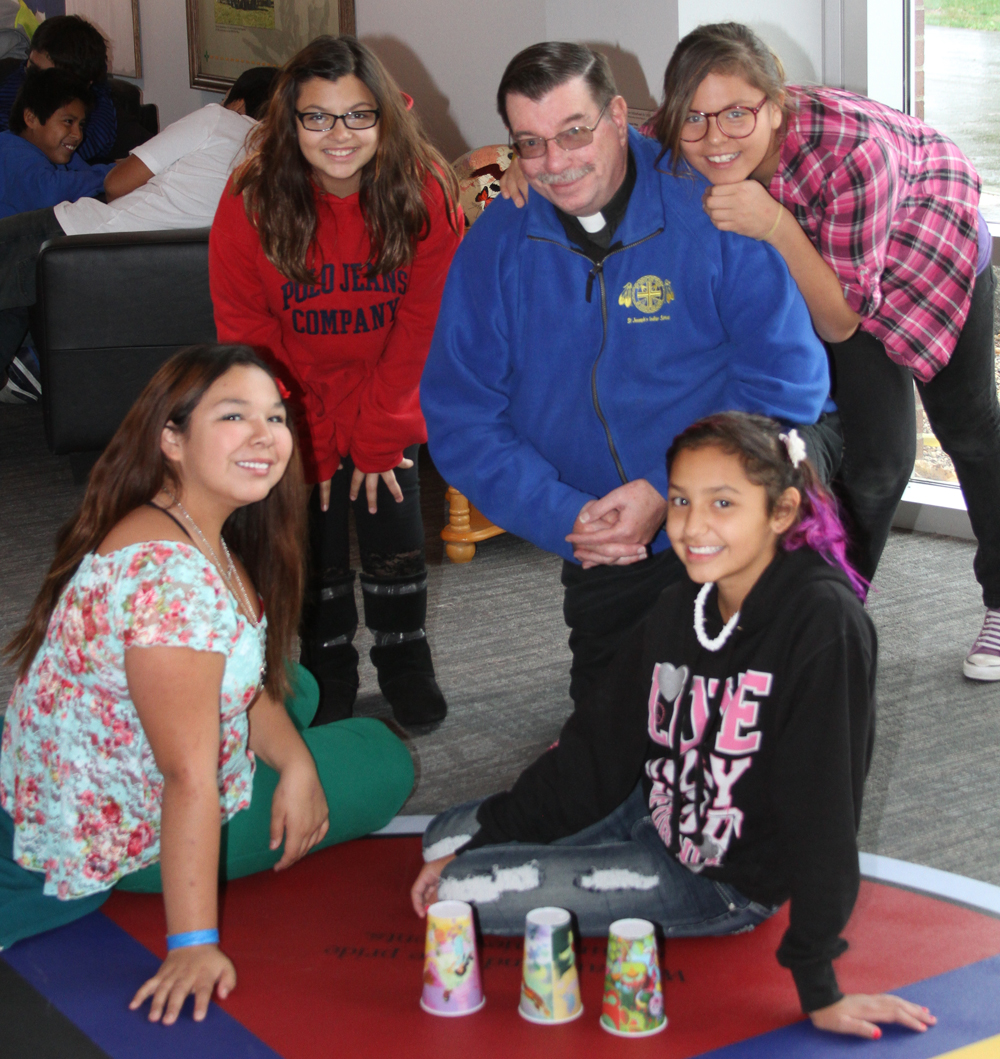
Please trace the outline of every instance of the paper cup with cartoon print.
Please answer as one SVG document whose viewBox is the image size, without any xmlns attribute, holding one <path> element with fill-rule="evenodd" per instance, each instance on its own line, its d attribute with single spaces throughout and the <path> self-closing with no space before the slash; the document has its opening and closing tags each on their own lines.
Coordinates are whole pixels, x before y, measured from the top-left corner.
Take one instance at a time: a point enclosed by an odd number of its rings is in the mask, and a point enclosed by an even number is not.
<svg viewBox="0 0 1000 1059">
<path fill-rule="evenodd" d="M 460 1016 L 470 1014 L 481 1009 L 486 1002 L 483 995 L 471 906 L 462 901 L 439 901 L 428 907 L 423 976 L 423 989 L 420 1004 L 424 1011 L 440 1016 Z"/>
<path fill-rule="evenodd" d="M 648 1036 L 662 1031 L 667 1025 L 664 1007 L 656 941 L 653 925 L 647 920 L 629 918 L 615 921 L 610 925 L 603 1001 L 600 1025 L 611 1034 L 630 1037 Z"/>
<path fill-rule="evenodd" d="M 568 910 L 552 907 L 542 907 L 529 912 L 526 917 L 521 995 L 518 1011 L 529 1022 L 551 1025 L 572 1021 L 583 1013 L 575 957 L 573 933 Z"/>
</svg>

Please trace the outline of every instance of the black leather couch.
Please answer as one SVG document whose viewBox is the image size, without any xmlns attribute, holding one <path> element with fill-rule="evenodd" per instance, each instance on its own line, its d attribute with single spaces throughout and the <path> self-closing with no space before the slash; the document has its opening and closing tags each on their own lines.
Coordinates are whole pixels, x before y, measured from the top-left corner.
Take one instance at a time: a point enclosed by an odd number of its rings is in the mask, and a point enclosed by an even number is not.
<svg viewBox="0 0 1000 1059">
<path fill-rule="evenodd" d="M 44 244 L 37 261 L 37 301 L 31 312 L 31 328 L 39 356 L 46 437 L 51 450 L 58 455 L 81 454 L 85 463 L 106 445 L 145 384 L 163 362 L 177 350 L 191 344 L 217 341 L 208 282 L 208 228 L 187 230 L 53 238 Z"/>
</svg>

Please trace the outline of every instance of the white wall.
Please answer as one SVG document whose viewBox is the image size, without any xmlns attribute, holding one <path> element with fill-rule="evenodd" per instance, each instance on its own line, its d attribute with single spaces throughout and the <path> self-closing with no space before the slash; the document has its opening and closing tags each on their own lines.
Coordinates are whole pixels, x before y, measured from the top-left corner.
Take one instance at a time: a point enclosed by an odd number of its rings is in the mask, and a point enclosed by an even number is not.
<svg viewBox="0 0 1000 1059">
<path fill-rule="evenodd" d="M 837 0 L 843 5 L 844 45 L 844 86 L 898 109 L 902 108 L 904 91 L 903 80 L 903 0 Z"/>
<path fill-rule="evenodd" d="M 219 93 L 190 89 L 185 0 L 139 0 L 141 51 L 143 77 L 133 81 L 143 90 L 143 101 L 158 104 L 161 128 L 209 102 L 219 102 L 222 97 Z"/>
<path fill-rule="evenodd" d="M 600 47 L 609 56 L 621 92 L 632 106 L 652 107 L 659 96 L 663 70 L 677 39 L 676 9 L 672 3 L 649 4 L 640 18 L 625 4 L 599 0 L 507 0 L 502 4 L 456 0 L 426 0 L 401 4 L 396 0 L 357 0 L 357 35 L 373 48 L 407 92 L 415 97 L 417 111 L 447 157 L 454 158 L 471 148 L 493 142 L 506 142 L 506 132 L 495 110 L 495 90 L 508 60 L 524 47 L 544 39 L 582 40 Z"/>
<path fill-rule="evenodd" d="M 609 55 L 621 91 L 632 106 L 651 107 L 659 102 L 663 70 L 678 39 L 700 23 L 733 19 L 749 23 L 781 57 L 790 80 L 843 84 L 898 107 L 902 99 L 902 0 L 663 0 L 647 5 L 639 18 L 632 5 L 614 0 L 464 0 L 357 0 L 357 30 L 411 95 L 428 131 L 449 159 L 475 146 L 507 140 L 495 107 L 495 90 L 507 61 L 521 48 L 543 39 L 579 39 L 599 47 Z M 217 93 L 189 89 L 185 0 L 140 0 L 144 99 L 159 104 L 162 126 L 221 96 Z"/>
<path fill-rule="evenodd" d="M 632 4 L 611 0 L 512 0 L 504 5 L 484 2 L 460 4 L 459 0 L 424 0 L 403 5 L 396 0 L 358 0 L 357 25 L 359 36 L 371 45 L 413 97 L 425 124 L 449 158 L 474 146 L 506 140 L 505 131 L 495 112 L 495 89 L 507 61 L 521 48 L 542 39 L 578 39 L 600 48 L 609 56 L 621 91 L 632 107 L 653 107 L 660 101 L 663 70 L 679 38 L 699 24 L 730 19 L 748 22 L 782 58 L 791 81 L 824 81 L 824 15 L 831 0 L 667 0 L 645 5 L 639 18 Z"/>
<path fill-rule="evenodd" d="M 701 24 L 728 21 L 738 21 L 749 25 L 781 59 L 789 82 L 796 83 L 808 82 L 821 83 L 824 79 L 824 0 L 677 0 L 679 35 L 683 36 Z"/>
</svg>

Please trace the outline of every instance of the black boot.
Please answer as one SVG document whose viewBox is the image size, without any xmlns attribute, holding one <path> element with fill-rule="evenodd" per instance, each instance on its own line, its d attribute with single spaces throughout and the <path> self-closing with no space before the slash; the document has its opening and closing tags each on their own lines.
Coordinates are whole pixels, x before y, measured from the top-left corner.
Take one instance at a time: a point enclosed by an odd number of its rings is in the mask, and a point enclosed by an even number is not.
<svg viewBox="0 0 1000 1059">
<path fill-rule="evenodd" d="M 429 646 L 425 637 L 370 648 L 370 657 L 377 670 L 378 682 L 383 695 L 392 708 L 396 720 L 405 727 L 434 724 L 444 719 L 447 713 L 447 704 L 435 678 Z"/>
<path fill-rule="evenodd" d="M 319 708 L 309 727 L 316 727 L 351 717 L 359 685 L 358 665 L 359 657 L 357 650 L 349 643 L 333 647 L 309 647 L 303 642 L 300 662 L 316 679 L 320 688 L 320 699 Z"/>
<path fill-rule="evenodd" d="M 397 720 L 403 726 L 432 724 L 441 721 L 446 715 L 447 705 L 434 677 L 434 669 L 424 631 L 427 593 L 426 571 L 411 576 L 391 579 L 378 579 L 364 572 L 361 577 L 366 625 L 376 641 L 369 655 L 378 672 L 379 685 Z"/>
<path fill-rule="evenodd" d="M 357 613 L 354 597 L 354 574 L 313 590 L 304 607 L 301 635 L 301 664 L 312 673 L 320 686 L 320 705 L 310 727 L 315 727 L 351 717 L 359 685 L 358 664 L 359 656 L 352 643 L 357 627 Z"/>
</svg>

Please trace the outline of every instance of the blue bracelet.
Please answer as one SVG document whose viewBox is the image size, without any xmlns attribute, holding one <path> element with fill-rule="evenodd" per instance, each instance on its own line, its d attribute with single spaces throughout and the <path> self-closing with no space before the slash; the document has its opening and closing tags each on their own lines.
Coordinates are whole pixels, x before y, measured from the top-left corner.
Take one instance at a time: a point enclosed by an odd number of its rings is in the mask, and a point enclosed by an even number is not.
<svg viewBox="0 0 1000 1059">
<path fill-rule="evenodd" d="M 207 929 L 169 935 L 166 937 L 168 952 L 180 948 L 208 944 L 217 944 L 219 940 L 219 933 L 217 929 Z"/>
</svg>

